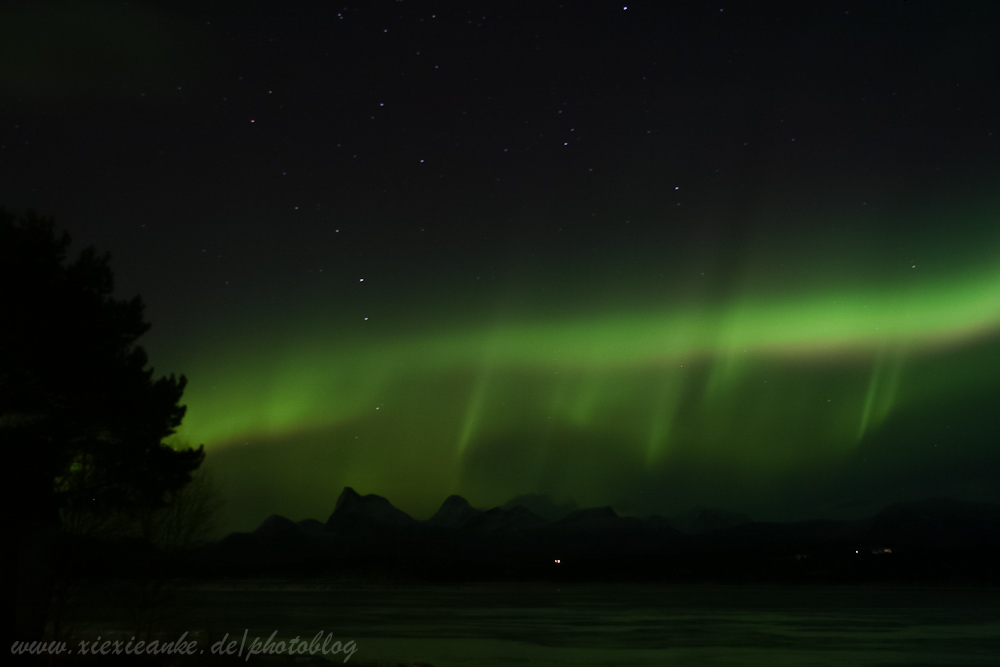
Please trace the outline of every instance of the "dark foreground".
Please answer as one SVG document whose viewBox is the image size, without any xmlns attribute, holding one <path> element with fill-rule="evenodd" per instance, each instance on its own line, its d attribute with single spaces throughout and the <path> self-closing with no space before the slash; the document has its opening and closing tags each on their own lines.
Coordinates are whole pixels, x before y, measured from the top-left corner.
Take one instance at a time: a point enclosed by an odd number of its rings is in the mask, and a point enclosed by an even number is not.
<svg viewBox="0 0 1000 667">
<path fill-rule="evenodd" d="M 602 665 L 991 665 L 1000 653 L 1000 588 L 655 585 L 522 583 L 454 585 L 363 584 L 326 580 L 256 580 L 177 584 L 165 591 L 155 617 L 149 617 L 154 634 L 170 640 L 186 632 L 205 653 L 158 664 L 220 664 L 232 662 L 276 664 L 344 663 L 345 651 L 323 653 L 321 641 L 353 649 L 346 664 L 493 667 L 520 664 L 537 666 Z M 67 625 L 76 639 L 129 637 L 135 631 L 114 590 L 92 594 Z M 254 639 L 288 642 L 298 636 L 302 648 L 313 641 L 313 652 L 290 656 L 246 655 Z M 242 642 L 245 653 L 224 659 L 210 648 L 234 641 Z"/>
<path fill-rule="evenodd" d="M 546 521 L 522 507 L 478 511 L 457 495 L 448 498 L 434 518 L 416 521 L 377 495 L 361 496 L 346 487 L 328 521 L 294 521 L 272 515 L 253 533 L 235 533 L 197 553 L 186 574 L 214 579 L 253 576 L 351 576 L 440 583 L 500 581 L 810 584 L 1000 585 L 1000 505 L 940 499 L 895 505 L 867 519 L 848 521 L 819 520 L 790 523 L 746 522 L 686 533 L 660 517 L 620 517 L 609 507 L 580 510 L 555 521 Z"/>
</svg>

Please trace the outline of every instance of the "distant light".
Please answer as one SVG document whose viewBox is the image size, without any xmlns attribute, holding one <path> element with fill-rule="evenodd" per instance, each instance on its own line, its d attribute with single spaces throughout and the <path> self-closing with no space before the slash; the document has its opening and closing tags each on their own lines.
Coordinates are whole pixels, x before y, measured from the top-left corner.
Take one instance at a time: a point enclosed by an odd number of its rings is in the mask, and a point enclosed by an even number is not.
<svg viewBox="0 0 1000 667">
<path fill-rule="evenodd" d="M 561 560 L 559 559 L 555 559 L 554 562 L 556 564 L 560 564 L 561 562 Z"/>
</svg>

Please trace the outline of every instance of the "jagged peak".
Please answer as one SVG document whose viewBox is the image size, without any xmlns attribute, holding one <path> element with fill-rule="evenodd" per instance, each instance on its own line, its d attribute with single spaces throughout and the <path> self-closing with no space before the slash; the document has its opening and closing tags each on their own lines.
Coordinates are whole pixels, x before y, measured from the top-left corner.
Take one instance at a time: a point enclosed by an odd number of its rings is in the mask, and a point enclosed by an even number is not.
<svg viewBox="0 0 1000 667">
<path fill-rule="evenodd" d="M 384 497 L 374 494 L 367 494 L 363 496 L 357 493 L 353 488 L 348 486 L 344 488 L 338 499 L 335 508 L 335 512 L 340 511 L 346 511 L 363 507 L 389 507 L 396 509 L 389 500 Z"/>
<path fill-rule="evenodd" d="M 446 526 L 457 526 L 473 518 L 482 514 L 482 510 L 472 507 L 466 499 L 458 495 L 451 495 L 445 500 L 437 511 L 428 521 L 428 523 Z"/>
<path fill-rule="evenodd" d="M 360 495 L 350 486 L 344 488 L 339 497 L 334 510 L 327 522 L 328 524 L 338 518 L 350 515 L 367 515 L 383 523 L 391 523 L 412 522 L 413 520 L 409 515 L 392 505 L 390 501 L 383 497 L 375 494 Z"/>
<path fill-rule="evenodd" d="M 452 494 L 443 502 L 441 508 L 448 507 L 453 507 L 472 508 L 468 501 L 463 497 L 456 494 Z"/>
</svg>

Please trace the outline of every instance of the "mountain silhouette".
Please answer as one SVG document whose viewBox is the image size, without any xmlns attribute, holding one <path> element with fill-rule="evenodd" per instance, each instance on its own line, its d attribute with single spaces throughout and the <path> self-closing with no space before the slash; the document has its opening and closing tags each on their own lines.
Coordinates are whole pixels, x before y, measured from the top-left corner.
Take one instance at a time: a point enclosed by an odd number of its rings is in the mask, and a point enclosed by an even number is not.
<svg viewBox="0 0 1000 667">
<path fill-rule="evenodd" d="M 327 528 L 332 529 L 348 526 L 363 526 L 367 525 L 390 526 L 412 526 L 415 520 L 401 510 L 394 507 L 386 498 L 373 494 L 361 496 L 352 487 L 345 487 L 338 499 L 334 511 L 330 516 L 326 524 Z"/>
<path fill-rule="evenodd" d="M 435 580 L 474 580 L 564 578 L 584 580 L 779 581 L 838 583 L 881 581 L 908 583 L 933 582 L 1000 583 L 995 563 L 1000 554 L 1000 505 L 938 498 L 894 505 L 862 520 L 816 520 L 791 523 L 749 522 L 744 515 L 700 508 L 674 519 L 621 517 L 610 506 L 576 510 L 556 521 L 548 521 L 523 506 L 477 510 L 459 495 L 449 496 L 430 520 L 417 521 L 379 495 L 362 495 L 346 486 L 326 524 L 310 519 L 298 522 L 273 514 L 253 532 L 232 534 L 200 551 L 198 567 L 237 572 L 318 572 L 380 577 L 391 576 Z"/>
<path fill-rule="evenodd" d="M 493 508 L 474 517 L 465 523 L 463 527 L 466 531 L 484 533 L 529 533 L 540 529 L 550 523 L 523 506 L 515 506 L 509 509 Z"/>
<path fill-rule="evenodd" d="M 447 498 L 437 512 L 427 522 L 433 525 L 452 528 L 460 528 L 483 513 L 483 511 L 472 507 L 467 500 L 458 495 L 452 495 Z"/>
</svg>

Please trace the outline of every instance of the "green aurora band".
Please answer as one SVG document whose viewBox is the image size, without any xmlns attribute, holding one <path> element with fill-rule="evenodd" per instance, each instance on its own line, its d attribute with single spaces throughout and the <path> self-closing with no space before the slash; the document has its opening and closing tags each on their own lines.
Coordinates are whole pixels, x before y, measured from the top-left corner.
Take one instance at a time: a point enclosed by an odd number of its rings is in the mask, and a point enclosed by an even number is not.
<svg viewBox="0 0 1000 667">
<path fill-rule="evenodd" d="M 185 371 L 191 380 L 184 398 L 189 408 L 178 442 L 207 444 L 208 462 L 228 482 L 230 501 L 239 506 L 241 528 L 252 528 L 269 513 L 325 518 L 343 485 L 386 496 L 416 516 L 429 516 L 450 493 L 460 493 L 479 506 L 497 505 L 520 493 L 545 493 L 585 505 L 613 504 L 619 511 L 642 510 L 627 498 L 671 485 L 686 495 L 677 507 L 699 503 L 748 508 L 791 478 L 823 477 L 878 439 L 880 431 L 931 414 L 930 433 L 893 449 L 894 461 L 930 463 L 922 449 L 937 447 L 939 416 L 1000 386 L 1000 263 L 986 225 L 944 248 L 932 269 L 904 260 L 911 247 L 881 263 L 842 252 L 828 257 L 812 282 L 767 274 L 762 253 L 715 291 L 684 291 L 684 280 L 663 279 L 664 296 L 633 289 L 632 301 L 611 301 L 627 288 L 589 298 L 602 275 L 571 283 L 563 270 L 564 285 L 532 300 L 496 299 L 507 307 L 462 311 L 462 299 L 428 290 L 427 303 L 412 298 L 412 319 L 384 327 L 357 314 L 369 312 L 348 298 L 324 312 L 319 298 L 284 306 L 291 316 L 255 327 L 232 321 L 235 331 L 214 331 L 157 358 Z M 863 267 L 865 262 L 892 275 L 854 271 L 852 281 L 831 279 L 830 265 Z M 787 256 L 790 248 L 775 244 L 774 256 Z"/>
<path fill-rule="evenodd" d="M 545 450 L 553 439 L 599 433 L 608 446 L 641 458 L 649 469 L 669 464 L 671 452 L 686 453 L 766 472 L 779 472 L 849 451 L 901 404 L 931 400 L 972 379 L 994 381 L 1000 369 L 952 359 L 954 351 L 993 342 L 1000 330 L 1000 271 L 919 290 L 888 290 L 866 294 L 831 292 L 793 299 L 745 300 L 714 307 L 609 314 L 589 319 L 513 322 L 462 331 L 363 339 L 331 346 L 310 327 L 313 338 L 299 336 L 252 355 L 252 367 L 226 356 L 248 352 L 236 345 L 229 354 L 216 352 L 214 382 L 192 383 L 186 396 L 191 407 L 181 435 L 219 450 L 263 439 L 278 441 L 311 431 L 324 431 L 345 454 L 339 470 L 359 486 L 383 487 L 386 466 L 403 466 L 448 491 L 463 487 L 462 460 L 483 443 L 509 436 L 532 446 L 514 450 L 526 470 L 544 466 Z M 598 486 L 586 474 L 576 483 L 551 490 L 587 499 Z M 356 452 L 360 439 L 369 454 Z"/>
</svg>

